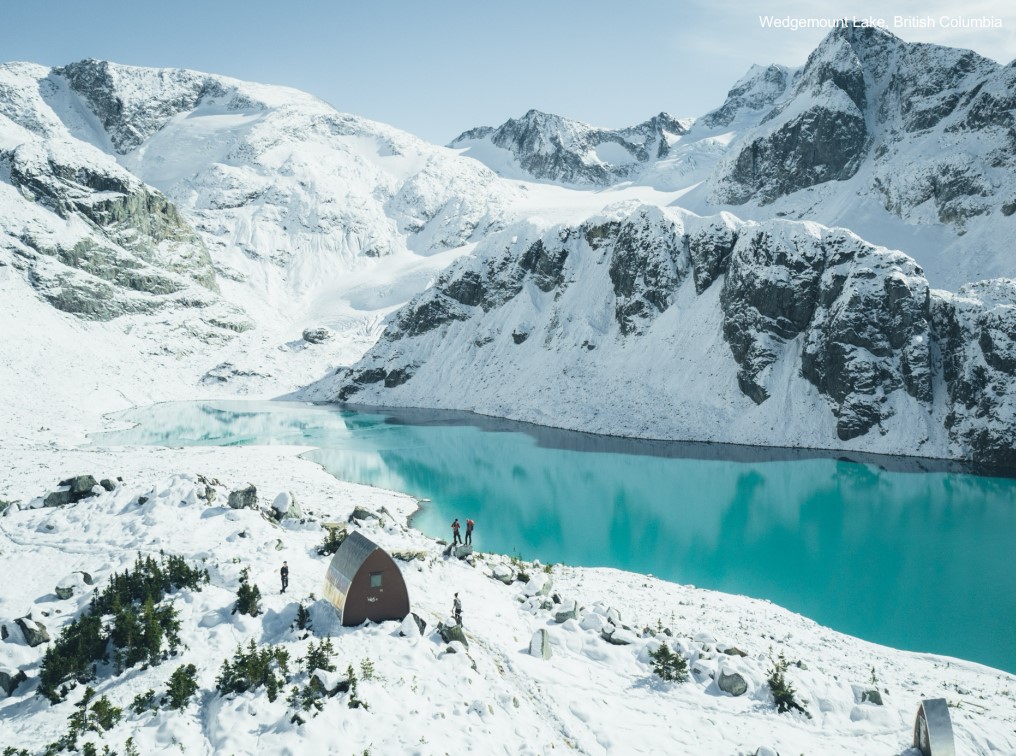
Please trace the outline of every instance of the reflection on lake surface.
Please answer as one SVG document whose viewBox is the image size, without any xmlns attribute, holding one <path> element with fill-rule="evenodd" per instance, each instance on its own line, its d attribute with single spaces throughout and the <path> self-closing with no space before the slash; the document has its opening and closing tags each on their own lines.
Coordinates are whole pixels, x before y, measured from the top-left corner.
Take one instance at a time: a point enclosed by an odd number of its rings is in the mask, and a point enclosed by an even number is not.
<svg viewBox="0 0 1016 756">
<path fill-rule="evenodd" d="M 452 517 L 476 519 L 475 545 L 480 549 L 578 565 L 615 567 L 727 592 L 766 598 L 841 631 L 887 645 L 958 656 L 1016 672 L 1016 574 L 1009 565 L 1016 534 L 1016 480 L 969 475 L 935 463 L 886 458 L 850 461 L 815 452 L 624 440 L 556 430 L 463 414 L 414 411 L 364 411 L 274 402 L 167 403 L 123 414 L 138 427 L 95 437 L 101 445 L 211 445 L 290 444 L 318 447 L 306 455 L 340 479 L 401 491 L 429 500 L 413 523 L 428 535 L 449 538 Z"/>
</svg>

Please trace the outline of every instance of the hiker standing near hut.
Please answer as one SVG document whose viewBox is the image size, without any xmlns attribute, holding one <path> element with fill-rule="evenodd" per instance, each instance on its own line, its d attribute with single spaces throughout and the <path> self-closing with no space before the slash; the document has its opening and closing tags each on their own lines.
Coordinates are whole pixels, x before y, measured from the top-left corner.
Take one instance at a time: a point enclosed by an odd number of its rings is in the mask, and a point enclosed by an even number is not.
<svg viewBox="0 0 1016 756">
<path fill-rule="evenodd" d="M 466 526 L 465 545 L 472 545 L 472 535 L 474 527 L 474 521 L 471 519 L 467 519 Z"/>
<path fill-rule="evenodd" d="M 453 607 L 453 616 L 457 625 L 462 626 L 462 605 L 457 592 L 454 594 Z"/>
<path fill-rule="evenodd" d="M 458 518 L 455 518 L 452 524 L 453 536 L 453 546 L 457 545 L 462 543 L 460 532 L 460 524 Z"/>
<path fill-rule="evenodd" d="M 285 593 L 288 586 L 289 578 L 289 572 L 288 563 L 284 561 L 280 571 L 281 579 L 282 586 L 281 593 Z"/>
</svg>

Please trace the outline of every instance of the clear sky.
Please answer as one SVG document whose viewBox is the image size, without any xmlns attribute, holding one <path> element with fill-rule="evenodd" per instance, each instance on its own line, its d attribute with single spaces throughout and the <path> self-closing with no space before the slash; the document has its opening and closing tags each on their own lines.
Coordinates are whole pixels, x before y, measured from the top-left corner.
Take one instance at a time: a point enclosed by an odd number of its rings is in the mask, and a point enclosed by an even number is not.
<svg viewBox="0 0 1016 756">
<path fill-rule="evenodd" d="M 896 0 L 889 2 L 822 0 L 729 0 L 725 2 L 661 0 L 549 0 L 404 2 L 400 0 L 333 1 L 119 0 L 6 2 L 0 14 L 4 32 L 0 38 L 0 60 L 28 60 L 53 66 L 89 57 L 136 65 L 188 68 L 303 89 L 324 99 L 339 110 L 386 122 L 436 143 L 446 143 L 463 130 L 479 125 L 496 125 L 533 107 L 605 127 L 631 126 L 663 110 L 677 116 L 698 116 L 721 103 L 728 88 L 754 63 L 801 64 L 826 31 L 763 29 L 759 15 L 813 18 L 872 15 L 886 20 L 891 31 L 906 39 L 969 47 L 1006 64 L 1016 56 L 1016 4 L 1009 0 Z M 1003 29 L 941 28 L 941 16 L 953 18 L 999 17 Z M 935 28 L 893 28 L 894 15 L 931 17 Z"/>
</svg>

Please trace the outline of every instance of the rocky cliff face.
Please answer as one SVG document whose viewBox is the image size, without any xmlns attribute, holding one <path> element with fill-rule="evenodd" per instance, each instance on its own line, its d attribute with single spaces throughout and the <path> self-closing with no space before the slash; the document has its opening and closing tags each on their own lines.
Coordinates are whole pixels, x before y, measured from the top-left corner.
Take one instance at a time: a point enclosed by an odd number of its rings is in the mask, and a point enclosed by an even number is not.
<svg viewBox="0 0 1016 756">
<path fill-rule="evenodd" d="M 689 121 L 677 119 L 663 112 L 638 125 L 616 130 L 598 128 L 555 115 L 531 110 L 519 119 L 512 119 L 498 127 L 482 127 L 466 131 L 451 142 L 450 146 L 467 149 L 477 142 L 485 140 L 510 154 L 524 173 L 532 178 L 576 185 L 605 186 L 637 175 L 646 164 L 669 155 L 671 143 L 688 131 Z"/>
<path fill-rule="evenodd" d="M 452 407 L 565 426 L 677 438 L 817 446 L 965 458 L 987 464 L 1012 464 L 1013 422 L 1016 291 L 1011 281 L 984 282 L 954 295 L 931 291 L 920 267 L 905 255 L 868 244 L 847 231 L 785 221 L 746 223 L 729 216 L 700 218 L 683 213 L 646 207 L 590 220 L 578 227 L 515 227 L 454 268 L 390 319 L 384 336 L 360 363 L 330 381 L 332 398 L 377 404 Z"/>
</svg>

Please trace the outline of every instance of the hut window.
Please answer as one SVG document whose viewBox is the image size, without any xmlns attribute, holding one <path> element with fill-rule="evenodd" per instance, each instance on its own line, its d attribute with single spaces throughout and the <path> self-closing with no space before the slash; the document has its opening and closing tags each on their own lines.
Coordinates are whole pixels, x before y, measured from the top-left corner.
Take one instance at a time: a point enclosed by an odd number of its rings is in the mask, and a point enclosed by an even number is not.
<svg viewBox="0 0 1016 756">
<path fill-rule="evenodd" d="M 370 574 L 370 588 L 378 588 L 382 587 L 382 580 L 383 572 L 374 572 Z"/>
</svg>

